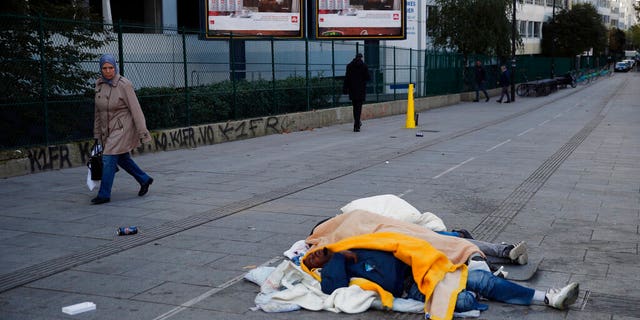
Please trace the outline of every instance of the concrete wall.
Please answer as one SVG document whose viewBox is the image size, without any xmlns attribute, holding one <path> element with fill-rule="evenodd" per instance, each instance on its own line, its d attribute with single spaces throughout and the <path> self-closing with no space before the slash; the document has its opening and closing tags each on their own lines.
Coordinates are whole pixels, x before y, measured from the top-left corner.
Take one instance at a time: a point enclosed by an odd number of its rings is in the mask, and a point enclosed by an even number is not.
<svg viewBox="0 0 640 320">
<path fill-rule="evenodd" d="M 351 106 L 280 115 L 172 129 L 151 132 L 152 136 L 152 141 L 133 151 L 133 155 L 138 154 L 166 151 L 203 146 L 273 134 L 278 134 L 305 130 L 337 124 L 353 122 Z M 41 146 L 4 152 L 0 153 L 0 177 L 4 178 L 80 166 L 85 166 L 88 160 L 93 139 L 62 144 L 47 146 Z M 364 105 L 362 119 L 370 119 L 406 113 L 407 100 L 402 100 Z M 414 108 L 416 113 L 428 109 L 450 105 L 458 103 L 462 100 L 471 100 L 474 93 L 464 93 L 444 96 L 427 97 L 414 100 Z"/>
</svg>

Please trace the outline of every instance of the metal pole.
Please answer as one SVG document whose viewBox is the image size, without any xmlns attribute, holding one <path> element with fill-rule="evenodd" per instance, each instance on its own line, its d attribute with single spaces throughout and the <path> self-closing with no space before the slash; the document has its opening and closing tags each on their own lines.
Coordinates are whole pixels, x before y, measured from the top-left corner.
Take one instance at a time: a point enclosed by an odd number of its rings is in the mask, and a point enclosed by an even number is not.
<svg viewBox="0 0 640 320">
<path fill-rule="evenodd" d="M 336 83 L 335 79 L 336 75 L 335 64 L 335 41 L 331 40 L 331 58 L 332 64 L 331 62 L 332 68 L 332 97 L 333 95 L 332 103 L 333 103 L 332 107 L 336 107 L 339 100 L 340 96 L 335 94 L 336 90 Z"/>
<path fill-rule="evenodd" d="M 184 93 L 185 101 L 187 126 L 190 126 L 190 106 L 189 99 L 190 101 L 189 95 L 188 72 L 187 56 L 186 41 L 186 29 L 183 25 L 182 30 L 182 39 L 183 61 L 184 85 Z"/>
<path fill-rule="evenodd" d="M 551 41 L 552 39 L 551 50 L 551 78 L 552 80 L 555 76 L 555 61 L 554 57 L 555 53 L 555 41 L 556 43 L 555 34 L 555 16 L 556 0 L 553 0 L 552 17 L 552 34 Z"/>
<path fill-rule="evenodd" d="M 275 46 L 274 39 L 272 36 L 270 40 L 271 50 L 271 55 L 272 77 L 272 104 L 275 114 L 278 114 L 279 109 L 277 105 L 278 101 L 277 102 L 276 83 L 275 56 Z"/>
<path fill-rule="evenodd" d="M 49 126 L 48 107 L 48 95 L 47 68 L 45 44 L 44 31 L 44 25 L 43 18 L 42 14 L 39 14 L 38 18 L 39 34 L 39 49 L 40 61 L 41 81 L 42 79 L 41 88 L 41 96 L 43 108 L 45 127 L 44 129 L 45 133 L 45 142 L 48 146 L 50 142 Z"/>
<path fill-rule="evenodd" d="M 237 91 L 235 63 L 235 52 L 233 42 L 234 41 L 233 37 L 233 33 L 231 31 L 229 39 L 229 50 L 231 69 L 231 75 L 230 73 L 232 85 L 233 101 L 232 105 L 233 109 L 233 116 L 234 120 L 238 118 Z"/>
<path fill-rule="evenodd" d="M 311 93 L 310 82 L 309 55 L 309 41 L 306 37 L 305 40 L 305 72 L 306 94 L 306 109 L 308 112 L 311 108 L 311 101 L 310 97 Z"/>
<path fill-rule="evenodd" d="M 124 61 L 123 54 L 124 56 L 123 49 L 123 40 L 122 19 L 119 19 L 118 24 L 118 29 L 117 27 L 118 33 L 118 51 L 119 71 L 120 75 L 124 76 L 125 74 Z"/>
<path fill-rule="evenodd" d="M 517 0 L 513 0 L 512 17 L 512 57 L 511 82 L 511 102 L 515 102 L 515 81 L 516 59 L 516 4 Z"/>
</svg>

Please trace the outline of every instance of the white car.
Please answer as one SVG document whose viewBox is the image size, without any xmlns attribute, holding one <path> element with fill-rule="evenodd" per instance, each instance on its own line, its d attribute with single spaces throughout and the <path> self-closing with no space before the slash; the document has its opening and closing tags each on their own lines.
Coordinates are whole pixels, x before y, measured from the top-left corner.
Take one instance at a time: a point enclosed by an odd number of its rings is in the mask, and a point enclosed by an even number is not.
<svg viewBox="0 0 640 320">
<path fill-rule="evenodd" d="M 614 69 L 615 72 L 628 72 L 631 68 L 630 64 L 629 63 L 624 61 L 620 61 L 615 64 Z"/>
</svg>

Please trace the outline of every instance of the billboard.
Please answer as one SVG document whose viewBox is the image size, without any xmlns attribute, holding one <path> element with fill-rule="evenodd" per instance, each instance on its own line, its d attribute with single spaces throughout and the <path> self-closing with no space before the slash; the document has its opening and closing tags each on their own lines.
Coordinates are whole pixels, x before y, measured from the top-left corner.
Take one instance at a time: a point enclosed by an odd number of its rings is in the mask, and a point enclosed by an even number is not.
<svg viewBox="0 0 640 320">
<path fill-rule="evenodd" d="M 320 39 L 406 39 L 406 5 L 405 0 L 315 0 L 315 38 Z"/>
<path fill-rule="evenodd" d="M 205 0 L 204 12 L 205 16 L 205 38 L 228 38 L 232 36 L 300 38 L 304 37 L 303 10 L 303 0 Z"/>
</svg>

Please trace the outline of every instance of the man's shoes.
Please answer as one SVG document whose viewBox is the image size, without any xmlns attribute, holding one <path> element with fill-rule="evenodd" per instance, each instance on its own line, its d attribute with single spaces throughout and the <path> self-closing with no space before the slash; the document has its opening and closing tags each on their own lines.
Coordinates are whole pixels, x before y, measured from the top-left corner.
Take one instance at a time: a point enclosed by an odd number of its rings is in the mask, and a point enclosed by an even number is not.
<svg viewBox="0 0 640 320">
<path fill-rule="evenodd" d="M 524 265 L 528 264 L 528 252 L 527 254 L 526 252 L 521 255 L 515 260 L 513 262 L 519 265 Z"/>
<path fill-rule="evenodd" d="M 525 241 L 521 241 L 508 247 L 512 247 L 511 248 L 509 252 L 509 259 L 514 263 L 516 263 L 520 265 L 523 265 L 528 263 L 528 256 L 527 252 L 526 243 Z"/>
<path fill-rule="evenodd" d="M 360 132 L 360 128 L 354 128 L 354 130 L 352 131 L 356 132 Z"/>
<path fill-rule="evenodd" d="M 91 200 L 91 202 L 92 204 L 97 205 L 106 203 L 110 202 L 110 198 L 106 198 L 96 197 Z"/>
<path fill-rule="evenodd" d="M 502 100 L 496 100 L 497 103 L 502 103 Z"/>
<path fill-rule="evenodd" d="M 141 186 L 140 190 L 139 191 L 138 196 L 143 196 L 146 194 L 147 194 L 149 187 L 153 182 L 154 181 L 153 178 L 149 178 L 149 180 Z"/>
<path fill-rule="evenodd" d="M 479 100 L 477 99 L 475 99 L 471 101 L 475 102 L 479 102 Z"/>
<path fill-rule="evenodd" d="M 579 293 L 579 284 L 574 282 L 562 288 L 558 289 L 553 288 L 547 291 L 544 301 L 546 305 L 561 310 L 565 309 L 576 301 Z"/>
<path fill-rule="evenodd" d="M 488 102 L 490 99 L 491 98 L 487 97 L 486 98 L 485 102 Z"/>
<path fill-rule="evenodd" d="M 510 103 L 510 101 L 505 101 L 507 102 L 503 102 L 506 103 Z"/>
</svg>

